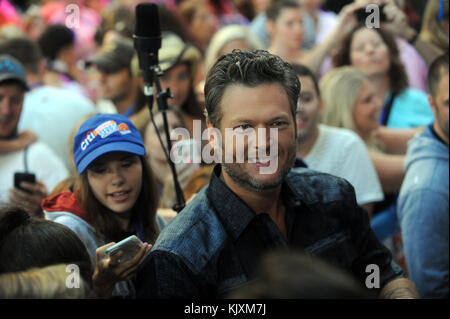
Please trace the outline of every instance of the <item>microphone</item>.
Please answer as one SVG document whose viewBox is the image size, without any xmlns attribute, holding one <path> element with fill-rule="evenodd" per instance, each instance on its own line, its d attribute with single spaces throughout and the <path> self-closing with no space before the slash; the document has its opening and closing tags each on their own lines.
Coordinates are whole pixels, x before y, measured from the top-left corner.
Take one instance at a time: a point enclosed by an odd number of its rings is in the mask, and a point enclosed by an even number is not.
<svg viewBox="0 0 450 319">
<path fill-rule="evenodd" d="M 152 84 L 153 80 L 150 68 L 158 65 L 158 51 L 161 47 L 161 33 L 158 10 L 158 6 L 153 3 L 139 3 L 135 9 L 135 34 L 133 35 L 134 41 L 134 47 L 138 54 L 139 66 L 143 73 L 143 78 L 147 89 L 152 88 Z"/>
</svg>

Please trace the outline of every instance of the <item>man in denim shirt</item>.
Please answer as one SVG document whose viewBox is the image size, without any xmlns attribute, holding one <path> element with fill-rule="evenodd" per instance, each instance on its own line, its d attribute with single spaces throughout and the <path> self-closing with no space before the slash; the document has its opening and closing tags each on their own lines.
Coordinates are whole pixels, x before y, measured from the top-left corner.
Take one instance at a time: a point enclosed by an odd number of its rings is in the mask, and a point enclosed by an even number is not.
<svg viewBox="0 0 450 319">
<path fill-rule="evenodd" d="M 352 185 L 340 178 L 295 166 L 296 142 L 295 114 L 301 84 L 292 68 L 278 57 L 263 51 L 246 52 L 236 51 L 219 59 L 207 75 L 205 93 L 208 126 L 214 133 L 210 135 L 209 141 L 220 164 L 216 165 L 210 181 L 162 232 L 138 273 L 136 280 L 137 296 L 141 298 L 221 298 L 255 278 L 254 272 L 262 255 L 272 249 L 282 247 L 291 247 L 322 258 L 329 263 L 348 271 L 364 285 L 370 273 L 366 272 L 367 266 L 374 265 L 379 269 L 379 297 L 406 298 L 418 297 L 414 285 L 404 277 L 403 271 L 392 262 L 390 253 L 376 238 L 370 228 L 367 214 L 357 206 Z M 238 141 L 235 146 L 230 136 Z M 220 136 L 226 136 L 223 144 Z"/>
</svg>

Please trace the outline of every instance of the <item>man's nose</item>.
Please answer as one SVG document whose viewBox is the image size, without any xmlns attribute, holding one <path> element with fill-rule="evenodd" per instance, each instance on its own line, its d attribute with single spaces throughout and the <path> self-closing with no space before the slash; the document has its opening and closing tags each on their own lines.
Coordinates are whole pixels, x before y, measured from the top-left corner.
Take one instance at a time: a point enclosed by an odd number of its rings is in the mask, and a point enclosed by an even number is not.
<svg viewBox="0 0 450 319">
<path fill-rule="evenodd" d="M 8 115 L 12 113 L 12 105 L 10 99 L 6 98 L 4 98 L 0 100 L 0 114 L 4 115 Z"/>
</svg>

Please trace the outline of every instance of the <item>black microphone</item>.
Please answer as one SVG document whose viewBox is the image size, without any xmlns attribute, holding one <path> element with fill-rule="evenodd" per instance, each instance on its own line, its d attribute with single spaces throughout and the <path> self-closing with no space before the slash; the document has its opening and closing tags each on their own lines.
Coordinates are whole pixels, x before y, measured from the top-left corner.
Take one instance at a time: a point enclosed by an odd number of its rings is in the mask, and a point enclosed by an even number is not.
<svg viewBox="0 0 450 319">
<path fill-rule="evenodd" d="M 144 82 L 148 87 L 152 87 L 152 73 L 150 72 L 150 68 L 158 65 L 158 51 L 161 47 L 161 33 L 158 10 L 158 6 L 153 3 L 141 3 L 136 6 L 135 13 L 135 34 L 133 35 L 134 41 L 134 47 L 138 54 L 139 66 L 143 73 Z"/>
</svg>

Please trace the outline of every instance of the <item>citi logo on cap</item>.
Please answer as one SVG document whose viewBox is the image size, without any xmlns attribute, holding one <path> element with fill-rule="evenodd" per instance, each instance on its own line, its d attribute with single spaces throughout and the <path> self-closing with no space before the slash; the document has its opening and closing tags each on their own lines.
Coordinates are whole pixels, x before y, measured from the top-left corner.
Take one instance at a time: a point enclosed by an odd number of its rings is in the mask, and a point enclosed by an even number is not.
<svg viewBox="0 0 450 319">
<path fill-rule="evenodd" d="M 87 131 L 85 139 L 81 143 L 81 151 L 85 151 L 88 146 L 99 136 L 103 139 L 107 137 L 116 132 L 118 132 L 123 135 L 131 134 L 131 131 L 126 123 L 122 123 L 118 124 L 114 120 L 110 120 L 103 123 L 98 126 L 92 131 Z"/>
</svg>

